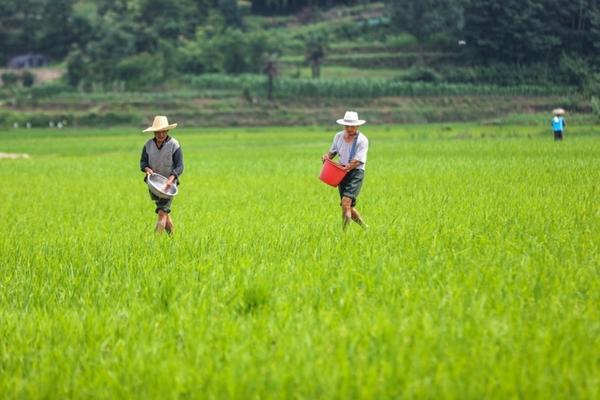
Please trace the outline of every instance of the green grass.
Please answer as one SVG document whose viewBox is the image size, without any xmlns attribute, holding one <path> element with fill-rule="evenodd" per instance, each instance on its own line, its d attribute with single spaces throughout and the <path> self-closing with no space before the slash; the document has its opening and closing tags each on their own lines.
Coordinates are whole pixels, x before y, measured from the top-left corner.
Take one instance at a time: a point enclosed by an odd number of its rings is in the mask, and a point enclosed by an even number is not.
<svg viewBox="0 0 600 400">
<path fill-rule="evenodd" d="M 0 255 L 0 398 L 19 398 L 577 398 L 599 398 L 600 327 L 599 320 L 600 145 L 597 126 L 570 126 L 563 143 L 554 143 L 546 126 L 446 125 L 364 126 L 371 143 L 366 178 L 358 205 L 371 229 L 365 233 L 354 225 L 343 235 L 336 190 L 319 182 L 320 156 L 328 147 L 336 127 L 178 129 L 173 132 L 183 147 L 187 167 L 172 212 L 178 230 L 173 237 L 156 237 L 152 231 L 155 215 L 138 167 L 139 153 L 146 136 L 131 128 L 100 130 L 12 130 L 0 132 L 3 152 L 29 152 L 30 160 L 2 160 Z"/>
<path fill-rule="evenodd" d="M 326 79 L 341 79 L 364 78 L 379 78 L 390 79 L 398 76 L 400 71 L 398 69 L 388 68 L 367 69 L 330 65 L 321 66 L 321 78 Z M 299 67 L 295 68 L 291 66 L 288 66 L 283 69 L 283 77 L 292 76 L 302 78 L 312 78 L 312 74 L 311 67 L 307 66 Z"/>
</svg>

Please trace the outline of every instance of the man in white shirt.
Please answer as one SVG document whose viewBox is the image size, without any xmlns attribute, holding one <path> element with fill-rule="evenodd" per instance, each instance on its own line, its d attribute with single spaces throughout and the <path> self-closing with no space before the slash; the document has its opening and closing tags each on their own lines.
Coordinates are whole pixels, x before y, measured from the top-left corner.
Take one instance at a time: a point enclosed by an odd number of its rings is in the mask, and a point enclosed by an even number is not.
<svg viewBox="0 0 600 400">
<path fill-rule="evenodd" d="M 339 124 L 344 126 L 344 130 L 337 133 L 334 138 L 330 150 L 321 157 L 323 162 L 327 159 L 332 159 L 338 154 L 340 164 L 345 167 L 347 173 L 341 182 L 338 187 L 340 195 L 343 215 L 343 228 L 346 229 L 350 221 L 353 220 L 364 228 L 368 228 L 361 216 L 355 208 L 356 200 L 361 188 L 364 177 L 364 173 L 368 149 L 368 138 L 358 130 L 359 126 L 363 125 L 366 121 L 358 119 L 358 113 L 351 111 L 346 111 L 344 118 L 336 121 Z"/>
</svg>

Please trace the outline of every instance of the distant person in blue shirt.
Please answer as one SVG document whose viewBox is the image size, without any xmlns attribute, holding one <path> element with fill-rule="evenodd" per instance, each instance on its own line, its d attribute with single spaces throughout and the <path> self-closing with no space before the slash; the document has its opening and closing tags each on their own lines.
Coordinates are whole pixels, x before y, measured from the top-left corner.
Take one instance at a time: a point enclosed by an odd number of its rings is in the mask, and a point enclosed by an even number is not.
<svg viewBox="0 0 600 400">
<path fill-rule="evenodd" d="M 562 116 L 565 112 L 561 109 L 559 109 L 554 111 L 554 116 L 551 121 L 552 126 L 554 133 L 554 141 L 562 141 L 563 137 L 563 132 L 566 126 L 566 122 Z"/>
</svg>

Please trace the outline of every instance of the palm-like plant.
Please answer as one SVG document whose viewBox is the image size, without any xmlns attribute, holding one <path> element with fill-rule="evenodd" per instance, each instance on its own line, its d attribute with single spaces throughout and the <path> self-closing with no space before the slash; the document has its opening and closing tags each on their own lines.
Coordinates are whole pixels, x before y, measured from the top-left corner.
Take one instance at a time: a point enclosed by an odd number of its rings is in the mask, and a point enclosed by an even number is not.
<svg viewBox="0 0 600 400">
<path fill-rule="evenodd" d="M 305 60 L 310 64 L 312 72 L 312 78 L 317 80 L 320 76 L 320 67 L 325 57 L 326 53 L 328 49 L 327 36 L 324 34 L 311 34 L 305 42 Z"/>
<path fill-rule="evenodd" d="M 278 57 L 277 53 L 273 53 L 265 55 L 264 67 L 263 71 L 267 76 L 268 80 L 267 81 L 267 97 L 270 102 L 273 98 L 272 93 L 273 95 L 274 81 L 279 73 L 279 64 Z"/>
</svg>

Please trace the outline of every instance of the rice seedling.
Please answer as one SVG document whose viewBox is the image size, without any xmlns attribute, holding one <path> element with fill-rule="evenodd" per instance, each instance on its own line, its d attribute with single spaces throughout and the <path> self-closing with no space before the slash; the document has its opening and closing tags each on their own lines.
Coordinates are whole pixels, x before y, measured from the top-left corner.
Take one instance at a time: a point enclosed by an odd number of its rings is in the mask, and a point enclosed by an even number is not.
<svg viewBox="0 0 600 400">
<path fill-rule="evenodd" d="M 153 235 L 154 213 L 137 163 L 145 136 L 130 129 L 2 131 L 2 152 L 30 154 L 30 159 L 0 159 L 3 180 L 0 191 L 0 398 L 389 398 L 599 398 L 599 348 L 600 145 L 596 126 L 570 127 L 564 143 L 554 143 L 546 126 L 454 124 L 450 125 L 364 126 L 371 143 L 364 187 L 358 205 L 371 228 L 365 232 L 354 226 L 343 234 L 336 190 L 319 182 L 320 156 L 328 147 L 336 127 L 179 129 L 172 132 L 182 145 L 187 166 L 172 210 L 177 229 L 174 237 Z"/>
</svg>

